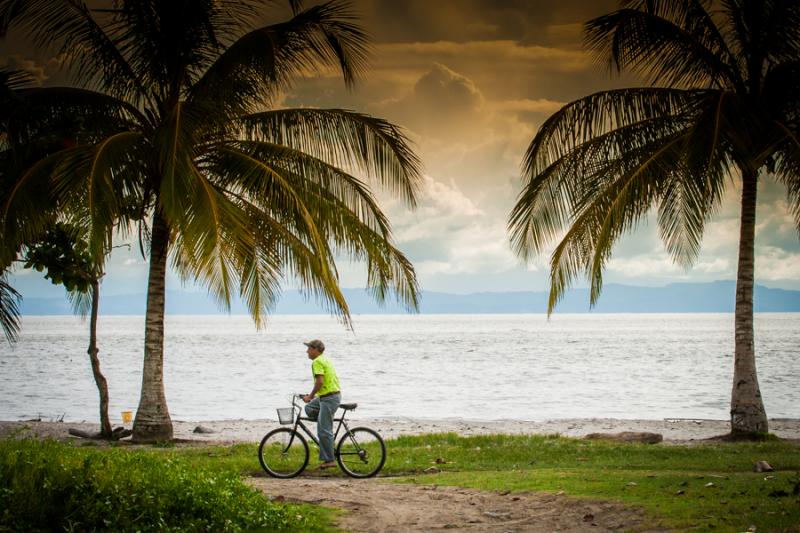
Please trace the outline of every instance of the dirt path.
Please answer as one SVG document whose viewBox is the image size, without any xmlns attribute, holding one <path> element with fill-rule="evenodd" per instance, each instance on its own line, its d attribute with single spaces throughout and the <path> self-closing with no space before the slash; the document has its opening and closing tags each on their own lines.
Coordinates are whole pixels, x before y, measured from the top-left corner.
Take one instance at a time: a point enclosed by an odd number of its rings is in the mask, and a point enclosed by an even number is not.
<svg viewBox="0 0 800 533">
<path fill-rule="evenodd" d="M 328 478 L 301 477 L 293 480 L 280 480 L 269 478 L 251 478 L 249 482 L 270 497 L 282 500 L 316 504 L 345 509 L 337 525 L 351 532 L 385 533 L 448 530 L 479 532 L 627 531 L 642 523 L 642 513 L 616 504 L 573 499 L 562 496 L 542 494 L 486 492 L 463 488 L 426 485 L 397 484 L 386 480 L 352 480 L 332 477 Z"/>
</svg>

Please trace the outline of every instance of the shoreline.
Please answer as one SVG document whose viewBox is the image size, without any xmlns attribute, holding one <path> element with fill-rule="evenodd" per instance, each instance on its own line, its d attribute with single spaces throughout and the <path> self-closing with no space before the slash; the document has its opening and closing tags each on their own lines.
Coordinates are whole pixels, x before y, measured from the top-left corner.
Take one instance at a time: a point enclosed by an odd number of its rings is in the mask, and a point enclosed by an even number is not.
<svg viewBox="0 0 800 533">
<path fill-rule="evenodd" d="M 729 433 L 729 420 L 670 418 L 655 420 L 605 418 L 557 419 L 535 421 L 502 419 L 496 420 L 477 420 L 457 418 L 433 419 L 400 417 L 368 418 L 363 419 L 355 417 L 349 420 L 350 427 L 365 426 L 375 429 L 386 439 L 407 435 L 453 432 L 463 436 L 494 434 L 518 434 L 557 435 L 580 438 L 592 433 L 647 432 L 662 434 L 664 441 L 677 443 L 703 440 Z M 269 419 L 254 420 L 236 419 L 235 420 L 189 421 L 173 420 L 174 439 L 202 443 L 256 443 L 269 431 L 279 426 L 277 420 Z M 53 438 L 59 440 L 77 439 L 69 434 L 69 428 L 90 432 L 99 432 L 99 423 L 87 422 L 34 421 L 0 421 L 0 438 Z M 779 418 L 769 420 L 770 433 L 785 439 L 800 440 L 800 419 Z M 211 432 L 195 433 L 197 427 L 201 427 Z M 111 422 L 114 428 L 121 424 Z M 124 426 L 130 429 L 131 423 Z"/>
</svg>

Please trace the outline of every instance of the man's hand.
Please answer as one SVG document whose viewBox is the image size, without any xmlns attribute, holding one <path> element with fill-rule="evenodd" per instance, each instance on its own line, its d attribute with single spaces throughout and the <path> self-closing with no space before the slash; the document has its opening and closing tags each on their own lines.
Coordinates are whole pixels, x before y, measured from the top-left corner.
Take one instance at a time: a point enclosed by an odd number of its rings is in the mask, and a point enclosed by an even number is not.
<svg viewBox="0 0 800 533">
<path fill-rule="evenodd" d="M 313 398 L 311 395 L 304 395 L 302 398 L 305 403 L 309 403 Z"/>
</svg>

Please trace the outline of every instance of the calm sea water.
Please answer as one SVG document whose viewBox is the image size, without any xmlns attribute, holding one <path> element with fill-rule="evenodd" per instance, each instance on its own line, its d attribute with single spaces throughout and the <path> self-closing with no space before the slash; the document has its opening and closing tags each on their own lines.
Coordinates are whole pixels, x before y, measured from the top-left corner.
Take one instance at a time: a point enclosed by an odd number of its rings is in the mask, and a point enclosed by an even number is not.
<svg viewBox="0 0 800 533">
<path fill-rule="evenodd" d="M 581 417 L 727 419 L 732 376 L 733 316 L 729 314 L 584 314 L 555 316 L 548 321 L 544 315 L 474 315 L 356 316 L 354 333 L 325 316 L 275 316 L 261 332 L 244 316 L 169 316 L 166 327 L 165 383 L 170 412 L 175 420 L 275 419 L 275 408 L 286 405 L 290 394 L 310 390 L 310 367 L 302 340 L 323 338 L 340 375 L 345 401 L 359 401 L 359 417 L 401 416 L 419 418 L 525 419 L 534 420 Z M 0 420 L 64 417 L 65 421 L 97 421 L 97 393 L 87 356 L 88 324 L 70 316 L 24 318 L 22 339 L 14 346 L 0 345 Z M 800 418 L 800 313 L 756 315 L 756 337 L 760 383 L 769 417 Z M 118 421 L 122 410 L 137 408 L 140 388 L 144 317 L 105 316 L 100 319 L 99 342 L 102 370 L 109 382 L 111 421 Z"/>
</svg>

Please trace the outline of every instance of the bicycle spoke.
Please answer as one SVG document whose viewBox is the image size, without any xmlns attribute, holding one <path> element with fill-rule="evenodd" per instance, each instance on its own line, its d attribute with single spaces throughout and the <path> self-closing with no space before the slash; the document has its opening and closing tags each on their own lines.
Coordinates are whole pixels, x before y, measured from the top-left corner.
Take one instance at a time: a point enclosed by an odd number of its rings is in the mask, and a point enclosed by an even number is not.
<svg viewBox="0 0 800 533">
<path fill-rule="evenodd" d="M 300 435 L 287 428 L 281 428 L 266 434 L 259 447 L 259 459 L 263 468 L 271 475 L 277 477 L 293 477 L 300 473 L 307 466 L 309 455 L 307 443 Z"/>
<path fill-rule="evenodd" d="M 337 461 L 344 472 L 353 477 L 370 477 L 374 475 L 382 468 L 386 457 L 385 446 L 380 436 L 374 431 L 368 428 L 353 428 L 341 438 L 337 448 Z"/>
</svg>

